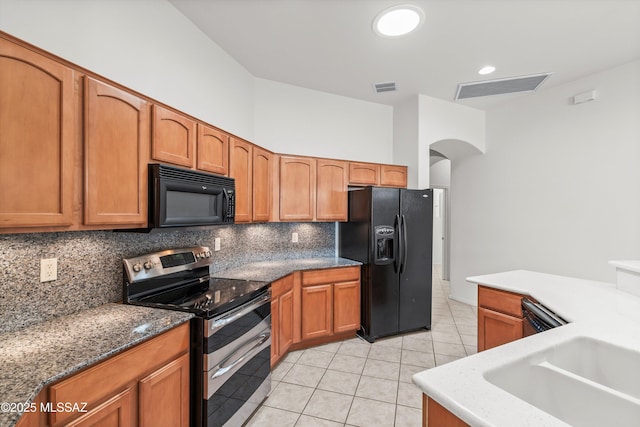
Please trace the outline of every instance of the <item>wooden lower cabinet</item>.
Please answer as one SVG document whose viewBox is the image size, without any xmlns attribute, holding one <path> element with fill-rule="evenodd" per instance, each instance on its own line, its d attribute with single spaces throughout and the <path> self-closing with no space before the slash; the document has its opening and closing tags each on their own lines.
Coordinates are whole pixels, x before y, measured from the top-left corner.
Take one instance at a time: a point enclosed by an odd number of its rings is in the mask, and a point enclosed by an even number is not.
<svg viewBox="0 0 640 427">
<path fill-rule="evenodd" d="M 360 326 L 360 280 L 351 281 L 333 284 L 333 332 L 337 333 L 358 330 Z"/>
<path fill-rule="evenodd" d="M 333 284 L 323 284 L 325 285 L 305 286 L 302 287 L 302 314 L 301 337 L 302 341 L 331 335 L 333 332 L 332 324 L 333 300 Z"/>
<path fill-rule="evenodd" d="M 293 273 L 272 283 L 271 287 L 272 291 L 271 314 L 272 323 L 271 346 L 271 366 L 275 366 L 283 356 L 285 356 L 293 342 L 294 326 Z"/>
<path fill-rule="evenodd" d="M 422 423 L 423 427 L 469 427 L 469 425 L 464 422 L 439 404 L 434 400 L 429 398 L 427 395 L 423 394 L 423 419 Z"/>
<path fill-rule="evenodd" d="M 111 398 L 102 404 L 87 412 L 77 419 L 65 425 L 79 427 L 99 426 L 104 427 L 122 427 L 135 425 L 135 414 L 134 409 L 136 402 L 135 390 L 132 387 L 127 389 Z"/>
<path fill-rule="evenodd" d="M 298 350 L 312 346 L 353 337 L 360 326 L 360 266 L 320 269 L 293 273 L 271 284 L 272 295 L 271 310 L 272 329 L 271 366 L 275 366 L 290 350 Z"/>
<path fill-rule="evenodd" d="M 99 426 L 108 427 L 137 426 L 146 427 L 165 426 L 188 427 L 190 419 L 190 355 L 189 351 L 190 341 L 189 324 L 185 323 L 151 339 L 51 385 L 40 393 L 35 400 L 39 409 L 44 405 L 50 410 L 25 414 L 18 423 L 18 427 Z M 54 410 L 58 408 L 68 408 L 73 410 Z"/>
<path fill-rule="evenodd" d="M 139 414 L 140 426 L 159 426 L 164 425 L 189 427 L 189 400 L 183 398 L 189 396 L 189 352 L 180 357 L 148 375 L 139 381 Z"/>
<path fill-rule="evenodd" d="M 524 323 L 521 305 L 521 299 L 525 296 L 514 293 L 481 286 L 478 286 L 478 351 L 483 351 L 524 337 Z"/>
<path fill-rule="evenodd" d="M 340 333 L 357 331 L 360 327 L 360 267 L 346 267 L 340 268 L 306 271 L 302 273 L 301 321 L 302 319 L 301 336 L 302 341 L 335 335 Z"/>
</svg>

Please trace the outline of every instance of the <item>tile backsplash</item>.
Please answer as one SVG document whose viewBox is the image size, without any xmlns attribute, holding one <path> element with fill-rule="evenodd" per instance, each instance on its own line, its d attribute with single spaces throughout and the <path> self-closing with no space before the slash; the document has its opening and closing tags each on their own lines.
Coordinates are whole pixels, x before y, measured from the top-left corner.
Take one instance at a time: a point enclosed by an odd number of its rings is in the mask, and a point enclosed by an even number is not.
<svg viewBox="0 0 640 427">
<path fill-rule="evenodd" d="M 57 316 L 69 314 L 103 304 L 122 300 L 122 259 L 164 249 L 202 245 L 214 249 L 214 238 L 221 238 L 221 250 L 213 253 L 214 261 L 213 272 L 241 266 L 246 263 L 264 260 L 335 256 L 335 223 L 271 223 L 225 226 L 206 229 L 159 231 L 148 234 L 102 231 L 0 235 L 0 333 L 19 329 Z M 40 258 L 58 258 L 58 281 L 40 283 Z M 299 243 L 291 243 L 291 235 L 295 231 L 299 236 Z"/>
</svg>

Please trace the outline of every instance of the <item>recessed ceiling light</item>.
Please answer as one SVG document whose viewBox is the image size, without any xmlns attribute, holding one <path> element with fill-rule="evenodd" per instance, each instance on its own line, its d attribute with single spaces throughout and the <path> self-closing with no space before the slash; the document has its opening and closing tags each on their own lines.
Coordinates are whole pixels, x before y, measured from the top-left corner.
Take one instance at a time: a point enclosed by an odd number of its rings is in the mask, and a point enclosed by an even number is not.
<svg viewBox="0 0 640 427">
<path fill-rule="evenodd" d="M 496 68 L 494 66 L 488 65 L 486 66 L 485 66 L 478 71 L 478 74 L 483 75 L 485 75 L 490 74 L 494 72 Z"/>
<path fill-rule="evenodd" d="M 397 5 L 384 10 L 377 15 L 373 22 L 373 30 L 379 35 L 386 37 L 397 37 L 411 32 L 418 28 L 422 23 L 424 15 L 423 11 L 418 7 L 411 5 Z"/>
</svg>

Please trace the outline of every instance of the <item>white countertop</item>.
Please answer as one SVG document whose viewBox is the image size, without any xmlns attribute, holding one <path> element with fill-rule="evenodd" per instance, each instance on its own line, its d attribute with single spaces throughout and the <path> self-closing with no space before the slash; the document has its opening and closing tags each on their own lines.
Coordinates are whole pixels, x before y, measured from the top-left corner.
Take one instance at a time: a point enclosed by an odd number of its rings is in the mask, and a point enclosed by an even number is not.
<svg viewBox="0 0 640 427">
<path fill-rule="evenodd" d="M 569 425 L 492 384 L 484 378 L 484 373 L 537 352 L 580 336 L 590 337 L 616 345 L 640 351 L 640 298 L 618 290 L 614 284 L 553 275 L 523 270 L 518 270 L 501 273 L 469 277 L 468 281 L 507 291 L 530 295 L 569 321 L 568 325 L 518 340 L 414 375 L 412 380 L 424 392 L 461 419 L 472 426 L 493 427 L 536 426 L 566 426 Z"/>
<path fill-rule="evenodd" d="M 638 260 L 612 260 L 614 261 L 609 261 L 609 264 L 616 267 L 624 270 L 628 270 L 633 272 L 640 273 L 640 261 Z"/>
</svg>

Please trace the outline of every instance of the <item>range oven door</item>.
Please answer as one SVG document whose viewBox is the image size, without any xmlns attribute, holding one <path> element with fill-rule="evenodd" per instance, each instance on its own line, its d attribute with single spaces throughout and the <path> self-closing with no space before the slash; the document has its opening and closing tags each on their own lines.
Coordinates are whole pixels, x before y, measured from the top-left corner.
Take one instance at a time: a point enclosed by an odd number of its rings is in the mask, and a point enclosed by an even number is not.
<svg viewBox="0 0 640 427">
<path fill-rule="evenodd" d="M 271 386 L 270 368 L 271 336 L 270 293 L 268 292 L 242 306 L 217 318 L 205 320 L 205 333 L 203 363 L 203 417 L 206 421 L 205 426 L 210 427 L 240 425 L 248 419 L 270 392 Z"/>
</svg>

